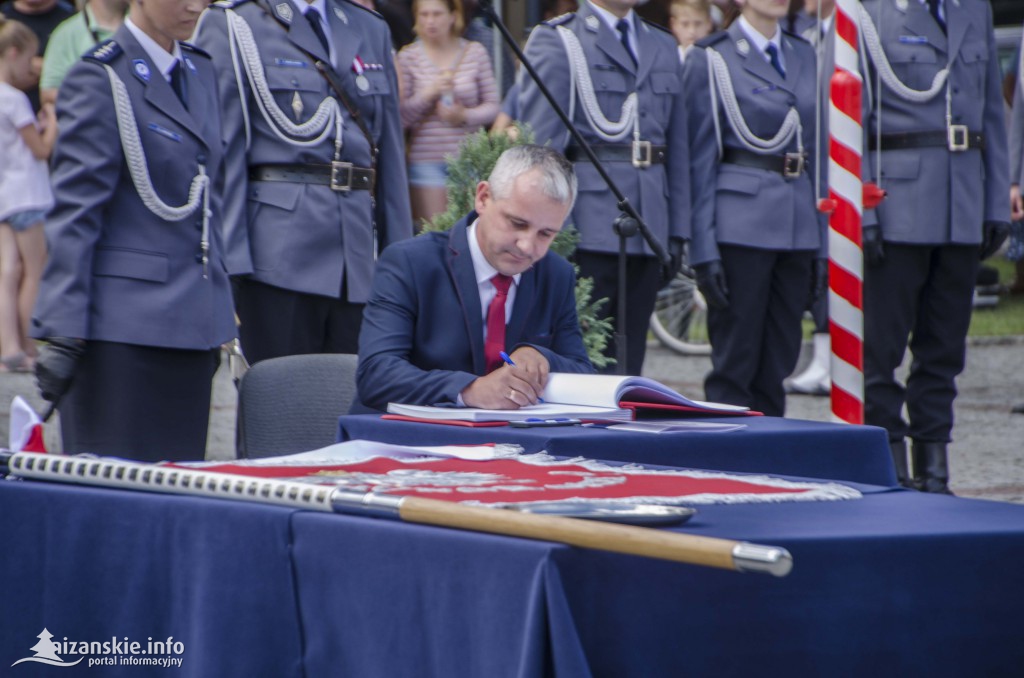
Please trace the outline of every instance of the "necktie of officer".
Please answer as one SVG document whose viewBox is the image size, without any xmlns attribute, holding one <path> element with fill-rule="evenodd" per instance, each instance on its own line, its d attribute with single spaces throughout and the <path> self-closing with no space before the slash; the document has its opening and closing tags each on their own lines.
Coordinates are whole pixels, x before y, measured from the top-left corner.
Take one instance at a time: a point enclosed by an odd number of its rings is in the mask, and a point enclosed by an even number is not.
<svg viewBox="0 0 1024 678">
<path fill-rule="evenodd" d="M 304 13 L 318 39 L 323 47 L 325 53 L 329 55 L 330 51 L 329 44 L 325 33 L 323 27 L 320 13 L 314 8 L 311 7 Z"/>
<path fill-rule="evenodd" d="M 780 61 L 778 51 L 775 45 L 771 43 L 765 48 L 765 51 L 773 68 L 778 72 L 781 77 L 785 78 L 785 72 Z"/>
<path fill-rule="evenodd" d="M 187 87 L 185 78 L 184 69 L 180 60 L 176 60 L 169 73 L 170 79 L 170 84 L 172 88 L 185 108 L 188 109 L 187 100 Z"/>
<path fill-rule="evenodd" d="M 635 67 L 637 64 L 637 59 L 635 53 L 631 47 L 629 37 L 629 23 L 624 19 L 620 19 L 616 24 L 616 28 L 620 34 L 620 41 L 632 60 Z"/>
<path fill-rule="evenodd" d="M 488 373 L 501 366 L 503 362 L 499 352 L 504 351 L 506 322 L 506 304 L 509 288 L 514 278 L 498 273 L 490 279 L 496 290 L 496 294 L 488 306 L 486 323 L 487 335 L 485 345 L 485 353 L 486 369 Z"/>
<path fill-rule="evenodd" d="M 946 25 L 940 14 L 941 0 L 927 0 L 927 3 L 929 11 L 944 33 L 946 32 Z"/>
</svg>

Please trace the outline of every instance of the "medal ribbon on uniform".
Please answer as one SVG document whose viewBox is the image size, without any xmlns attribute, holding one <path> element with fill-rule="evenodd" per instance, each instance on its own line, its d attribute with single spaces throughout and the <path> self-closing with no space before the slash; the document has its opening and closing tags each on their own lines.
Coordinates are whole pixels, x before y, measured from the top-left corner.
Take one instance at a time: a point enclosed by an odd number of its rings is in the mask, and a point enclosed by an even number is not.
<svg viewBox="0 0 1024 678">
<path fill-rule="evenodd" d="M 360 90 L 365 91 L 369 88 L 369 82 L 364 73 L 366 69 L 366 66 L 362 59 L 357 55 L 354 59 L 352 65 L 352 69 L 356 74 L 356 84 Z"/>
</svg>

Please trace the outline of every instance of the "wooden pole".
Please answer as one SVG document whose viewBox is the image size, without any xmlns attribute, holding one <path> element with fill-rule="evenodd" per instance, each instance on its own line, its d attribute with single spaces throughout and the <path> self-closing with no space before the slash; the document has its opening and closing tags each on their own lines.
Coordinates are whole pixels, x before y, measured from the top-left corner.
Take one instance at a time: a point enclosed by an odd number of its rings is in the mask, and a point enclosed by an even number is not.
<svg viewBox="0 0 1024 678">
<path fill-rule="evenodd" d="M 662 530 L 603 522 L 463 505 L 457 503 L 417 497 L 404 497 L 399 500 L 398 513 L 404 521 L 556 542 L 580 547 L 738 571 L 758 571 L 780 576 L 788 574 L 792 566 L 792 558 L 786 550 L 778 547 L 763 546 L 725 539 L 705 537 Z"/>
</svg>

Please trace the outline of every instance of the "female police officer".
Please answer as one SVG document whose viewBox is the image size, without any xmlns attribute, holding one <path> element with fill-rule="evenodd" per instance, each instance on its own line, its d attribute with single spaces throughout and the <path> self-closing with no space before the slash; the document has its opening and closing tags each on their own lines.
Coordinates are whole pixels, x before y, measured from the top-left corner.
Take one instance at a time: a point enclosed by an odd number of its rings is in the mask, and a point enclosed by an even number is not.
<svg viewBox="0 0 1024 678">
<path fill-rule="evenodd" d="M 44 398 L 60 403 L 64 450 L 70 452 L 92 452 L 146 460 L 203 458 L 213 375 L 218 365 L 218 347 L 235 336 L 230 289 L 222 258 L 219 223 L 222 185 L 220 123 L 212 64 L 206 54 L 181 41 L 189 37 L 206 2 L 202 0 L 133 0 L 129 18 L 112 39 L 99 45 L 71 70 L 58 95 L 59 134 L 55 151 L 52 176 L 56 205 L 45 224 L 50 254 L 33 320 L 33 335 L 48 340 L 38 359 L 37 378 Z"/>
<path fill-rule="evenodd" d="M 801 339 L 801 316 L 810 295 L 825 292 L 826 221 L 816 210 L 814 188 L 808 169 L 816 157 L 814 121 L 816 72 L 814 48 L 800 38 L 781 31 L 777 22 L 787 13 L 787 0 L 741 0 L 741 17 L 725 31 L 705 38 L 685 61 L 684 86 L 690 104 L 689 113 L 693 199 L 693 233 L 690 262 L 696 267 L 698 284 L 709 305 L 708 319 L 713 368 L 704 385 L 709 400 L 748 406 L 771 415 L 784 414 L 783 380 L 796 365 Z"/>
</svg>

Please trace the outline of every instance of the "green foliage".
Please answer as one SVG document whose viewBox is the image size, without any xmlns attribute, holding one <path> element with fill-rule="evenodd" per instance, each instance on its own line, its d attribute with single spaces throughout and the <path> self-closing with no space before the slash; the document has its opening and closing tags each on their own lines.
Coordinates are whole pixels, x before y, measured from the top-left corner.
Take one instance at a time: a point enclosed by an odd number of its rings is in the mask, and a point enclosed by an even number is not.
<svg viewBox="0 0 1024 678">
<path fill-rule="evenodd" d="M 476 188 L 479 182 L 486 179 L 501 153 L 515 145 L 533 143 L 533 133 L 529 129 L 516 123 L 517 134 L 513 137 L 503 133 L 492 135 L 483 130 L 469 136 L 461 143 L 458 155 L 447 157 L 449 175 L 447 182 L 448 204 L 446 211 L 424 226 L 423 232 L 448 230 L 464 216 L 474 209 Z M 578 277 L 575 291 L 577 310 L 585 347 L 592 363 L 599 368 L 614 363 L 614 359 L 605 357 L 603 353 L 613 329 L 613 320 L 597 318 L 597 311 L 608 299 L 591 302 L 592 279 Z M 552 250 L 564 257 L 568 257 L 575 251 L 579 238 L 578 233 L 571 225 L 561 231 L 552 245 Z"/>
</svg>

